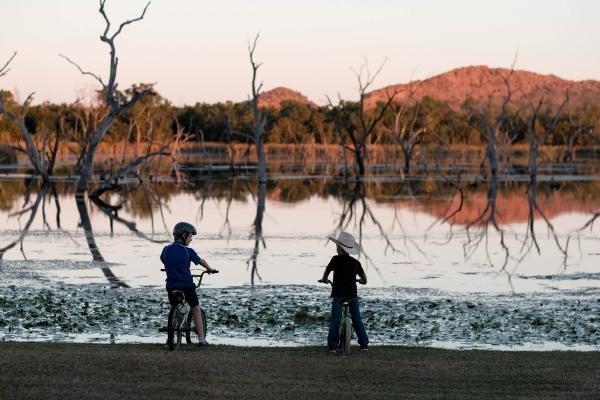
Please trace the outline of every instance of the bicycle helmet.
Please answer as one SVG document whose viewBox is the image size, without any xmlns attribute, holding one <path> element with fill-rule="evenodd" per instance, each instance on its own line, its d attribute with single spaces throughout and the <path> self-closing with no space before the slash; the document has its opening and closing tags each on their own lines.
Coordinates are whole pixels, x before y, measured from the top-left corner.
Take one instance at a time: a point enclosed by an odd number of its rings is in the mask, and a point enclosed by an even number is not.
<svg viewBox="0 0 600 400">
<path fill-rule="evenodd" d="M 188 233 L 194 235 L 198 234 L 194 226 L 186 222 L 179 222 L 174 226 L 173 231 L 173 235 L 176 239 L 177 238 L 181 237 L 183 234 Z"/>
</svg>

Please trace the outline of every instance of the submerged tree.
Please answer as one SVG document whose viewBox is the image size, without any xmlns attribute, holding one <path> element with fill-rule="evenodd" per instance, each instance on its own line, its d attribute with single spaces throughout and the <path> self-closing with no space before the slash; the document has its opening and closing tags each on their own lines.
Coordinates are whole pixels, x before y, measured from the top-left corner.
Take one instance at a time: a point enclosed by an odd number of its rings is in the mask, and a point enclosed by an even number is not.
<svg viewBox="0 0 600 400">
<path fill-rule="evenodd" d="M 526 233 L 523 238 L 521 250 L 522 254 L 518 261 L 522 261 L 530 252 L 534 246 L 538 254 L 541 253 L 535 230 L 535 220 L 536 214 L 541 216 L 554 240 L 557 247 L 563 256 L 563 265 L 566 265 L 568 253 L 569 237 L 563 246 L 560 241 L 553 225 L 540 206 L 537 200 L 538 176 L 538 160 L 540 147 L 544 145 L 548 139 L 555 131 L 561 119 L 561 113 L 565 105 L 568 104 L 569 96 L 567 92 L 564 102 L 557 109 L 553 117 L 546 119 L 540 118 L 541 110 L 544 104 L 544 97 L 541 98 L 536 106 L 530 101 L 530 114 L 527 126 L 528 160 L 529 185 L 527 190 L 529 207 Z"/>
<path fill-rule="evenodd" d="M 42 140 L 36 141 L 33 136 L 36 132 L 31 132 L 31 128 L 27 122 L 27 111 L 35 93 L 31 93 L 26 99 L 20 108 L 18 115 L 7 109 L 5 105 L 5 95 L 4 91 L 0 90 L 0 114 L 6 117 L 20 128 L 20 139 L 26 143 L 24 148 L 18 143 L 11 148 L 26 155 L 37 174 L 45 182 L 49 182 L 51 176 L 55 165 L 60 137 L 60 132 L 58 129 L 52 142 L 51 137 L 51 131 L 48 129 L 42 136 Z M 0 78 L 8 73 L 10 64 L 16 56 L 16 51 L 0 69 Z"/>
<path fill-rule="evenodd" d="M 383 63 L 373 75 L 365 61 L 358 71 L 354 71 L 358 84 L 359 99 L 358 103 L 353 103 L 345 101 L 338 95 L 338 104 L 334 105 L 330 99 L 328 99 L 333 118 L 334 128 L 339 137 L 340 143 L 344 151 L 349 150 L 354 157 L 354 161 L 357 171 L 357 178 L 363 178 L 366 171 L 365 162 L 368 155 L 367 146 L 372 138 L 380 121 L 383 119 L 386 111 L 397 95 L 396 91 L 387 93 L 387 99 L 379 109 L 373 112 L 366 110 L 365 101 L 368 95 L 367 92 L 383 68 Z"/>
</svg>

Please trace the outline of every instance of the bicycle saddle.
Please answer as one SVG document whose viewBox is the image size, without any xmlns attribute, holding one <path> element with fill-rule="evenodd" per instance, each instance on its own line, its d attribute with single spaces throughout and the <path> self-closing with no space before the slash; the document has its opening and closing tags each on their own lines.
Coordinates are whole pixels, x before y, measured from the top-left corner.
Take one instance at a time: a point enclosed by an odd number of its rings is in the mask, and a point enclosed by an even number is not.
<svg viewBox="0 0 600 400">
<path fill-rule="evenodd" d="M 173 293 L 172 294 L 176 300 L 177 303 L 180 303 L 184 301 L 185 299 L 185 295 L 183 291 L 179 290 L 175 290 L 171 292 Z"/>
<path fill-rule="evenodd" d="M 352 298 L 349 297 L 347 298 L 342 299 L 341 304 L 343 306 L 349 306 L 352 302 Z"/>
</svg>

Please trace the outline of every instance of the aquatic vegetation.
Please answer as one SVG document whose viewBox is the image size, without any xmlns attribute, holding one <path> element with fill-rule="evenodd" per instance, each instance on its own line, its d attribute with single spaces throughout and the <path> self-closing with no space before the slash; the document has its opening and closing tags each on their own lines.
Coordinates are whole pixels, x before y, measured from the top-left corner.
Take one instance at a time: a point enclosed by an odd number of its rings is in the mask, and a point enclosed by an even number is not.
<svg viewBox="0 0 600 400">
<path fill-rule="evenodd" d="M 454 347 L 515 346 L 553 342 L 568 346 L 588 345 L 600 349 L 600 301 L 598 291 L 563 293 L 559 296 L 543 293 L 522 295 L 454 294 L 425 289 L 379 288 L 362 290 L 362 316 L 373 344 L 425 346 L 441 342 L 454 343 Z M 38 340 L 83 341 L 112 340 L 161 342 L 165 337 L 157 331 L 163 324 L 169 309 L 162 288 L 115 289 L 102 285 L 83 286 L 56 284 L 47 287 L 13 286 L 0 287 L 0 339 L 5 340 Z M 221 289 L 211 288 L 202 291 L 201 303 L 207 310 L 209 333 L 213 340 L 238 339 L 240 343 L 262 340 L 280 344 L 323 344 L 327 333 L 330 305 L 327 291 L 324 287 L 266 285 L 259 287 L 240 286 Z"/>
</svg>

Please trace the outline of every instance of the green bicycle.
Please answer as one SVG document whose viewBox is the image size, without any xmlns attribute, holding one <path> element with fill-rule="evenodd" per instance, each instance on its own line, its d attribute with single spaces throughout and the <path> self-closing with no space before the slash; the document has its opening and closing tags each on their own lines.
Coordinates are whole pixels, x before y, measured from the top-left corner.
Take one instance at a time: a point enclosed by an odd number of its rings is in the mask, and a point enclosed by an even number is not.
<svg viewBox="0 0 600 400">
<path fill-rule="evenodd" d="M 342 319 L 341 317 L 339 328 L 339 335 L 338 348 L 341 349 L 342 353 L 346 355 L 350 354 L 351 347 L 351 343 L 353 327 L 350 309 L 352 302 L 352 298 L 346 298 L 342 300 L 341 304 L 343 308 Z M 328 280 L 325 282 L 319 280 L 319 282 L 328 283 L 333 286 L 332 280 Z"/>
</svg>

